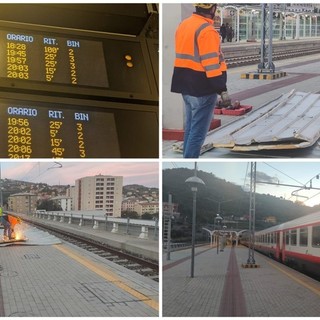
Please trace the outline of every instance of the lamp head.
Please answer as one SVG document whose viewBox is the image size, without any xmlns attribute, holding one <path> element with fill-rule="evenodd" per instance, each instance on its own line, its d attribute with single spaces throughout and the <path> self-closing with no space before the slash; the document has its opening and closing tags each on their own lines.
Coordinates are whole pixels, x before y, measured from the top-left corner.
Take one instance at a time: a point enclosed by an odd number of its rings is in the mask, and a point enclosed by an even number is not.
<svg viewBox="0 0 320 320">
<path fill-rule="evenodd" d="M 184 182 L 186 183 L 191 187 L 192 191 L 197 191 L 197 188 L 200 186 L 205 186 L 205 182 L 204 184 L 203 180 L 196 176 L 194 176 L 189 178 Z"/>
</svg>

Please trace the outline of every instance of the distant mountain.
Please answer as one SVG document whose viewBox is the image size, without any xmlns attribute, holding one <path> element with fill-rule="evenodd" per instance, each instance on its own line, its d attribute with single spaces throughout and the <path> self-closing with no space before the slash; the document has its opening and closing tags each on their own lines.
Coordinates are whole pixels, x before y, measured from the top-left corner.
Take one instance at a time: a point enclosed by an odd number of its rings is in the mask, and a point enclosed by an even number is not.
<svg viewBox="0 0 320 320">
<path fill-rule="evenodd" d="M 146 192 L 158 192 L 159 189 L 154 187 L 148 187 L 141 185 L 136 184 L 133 184 L 129 185 L 123 186 L 123 192 L 124 194 L 128 192 L 137 192 L 141 193 Z"/>
<path fill-rule="evenodd" d="M 248 217 L 250 204 L 249 193 L 244 191 L 241 187 L 222 179 L 217 178 L 214 174 L 198 171 L 197 176 L 205 182 L 205 187 L 199 187 L 197 194 L 197 223 L 204 225 L 209 224 L 213 224 L 214 219 L 219 209 L 219 201 L 220 203 L 220 212 L 222 216 L 235 218 Z M 194 171 L 186 168 L 180 168 L 176 169 L 167 169 L 163 171 L 163 201 L 167 202 L 169 193 L 172 193 L 172 201 L 179 204 L 179 211 L 186 220 L 191 221 L 192 213 L 193 196 L 190 187 L 184 182 L 190 177 L 194 176 Z M 260 194 L 256 194 L 256 221 L 263 220 L 270 215 L 276 217 L 278 223 L 285 222 L 315 211 L 318 208 L 312 208 L 281 199 L 271 195 Z"/>
</svg>

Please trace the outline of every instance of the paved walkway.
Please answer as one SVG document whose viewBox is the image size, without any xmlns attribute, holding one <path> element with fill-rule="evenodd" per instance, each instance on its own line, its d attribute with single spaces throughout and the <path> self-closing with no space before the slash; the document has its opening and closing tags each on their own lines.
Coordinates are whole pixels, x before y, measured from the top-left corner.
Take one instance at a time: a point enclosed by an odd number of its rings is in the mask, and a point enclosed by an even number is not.
<svg viewBox="0 0 320 320">
<path fill-rule="evenodd" d="M 171 253 L 171 260 L 163 262 L 164 269 L 163 276 L 163 316 L 170 317 L 194 317 L 240 316 L 261 317 L 277 317 L 284 316 L 288 317 L 307 316 L 312 317 L 320 315 L 320 283 L 289 268 L 259 254 L 255 252 L 255 259 L 260 268 L 242 268 L 241 264 L 247 262 L 248 254 L 248 248 L 238 247 L 234 249 L 228 248 L 218 254 L 215 248 L 204 247 L 196 249 L 195 268 L 195 278 L 190 278 L 190 260 L 183 259 L 190 255 L 190 249 Z M 181 259 L 185 260 L 179 263 Z"/>
<path fill-rule="evenodd" d="M 240 100 L 243 105 L 251 105 L 255 108 L 260 107 L 266 103 L 294 89 L 298 91 L 320 93 L 319 85 L 320 77 L 320 65 L 319 54 L 315 55 L 305 56 L 275 62 L 277 70 L 288 72 L 286 77 L 273 80 L 254 80 L 240 79 L 240 75 L 244 73 L 256 71 L 257 65 L 234 68 L 228 70 L 228 90 L 233 100 Z M 266 152 L 254 153 L 254 154 L 239 152 L 232 152 L 225 148 L 216 148 L 201 155 L 201 158 L 248 157 L 259 157 L 260 155 L 266 157 L 274 156 L 287 157 L 301 157 L 320 158 L 320 146 L 316 146 L 307 150 L 286 150 L 278 152 L 275 154 Z M 163 141 L 163 158 L 182 158 L 182 154 L 172 150 L 172 145 L 178 141 Z M 215 118 L 220 119 L 223 125 L 239 117 L 222 115 L 215 115 Z"/>
<path fill-rule="evenodd" d="M 123 267 L 115 264 L 94 254 L 70 244 L 63 243 L 56 245 L 16 246 L 0 247 L 0 317 L 132 317 L 157 317 L 159 313 L 158 308 L 158 283 Z"/>
</svg>

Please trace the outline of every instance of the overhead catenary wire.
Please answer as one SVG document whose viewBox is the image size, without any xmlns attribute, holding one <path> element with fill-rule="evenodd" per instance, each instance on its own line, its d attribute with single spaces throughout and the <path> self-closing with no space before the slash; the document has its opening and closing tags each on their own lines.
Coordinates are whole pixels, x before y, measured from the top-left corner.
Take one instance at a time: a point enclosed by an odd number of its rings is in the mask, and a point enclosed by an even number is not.
<svg viewBox="0 0 320 320">
<path fill-rule="evenodd" d="M 290 176 L 278 169 L 265 162 L 264 163 L 264 164 L 277 171 L 287 177 L 298 183 L 302 186 L 306 185 L 296 179 Z"/>
</svg>

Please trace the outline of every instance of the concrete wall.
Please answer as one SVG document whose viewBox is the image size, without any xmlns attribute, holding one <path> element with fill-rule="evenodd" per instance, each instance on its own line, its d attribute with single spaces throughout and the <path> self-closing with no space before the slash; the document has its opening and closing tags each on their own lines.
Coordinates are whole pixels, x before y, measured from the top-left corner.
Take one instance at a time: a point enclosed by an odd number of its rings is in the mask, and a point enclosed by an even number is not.
<svg viewBox="0 0 320 320">
<path fill-rule="evenodd" d="M 175 56 L 175 46 L 174 48 L 175 31 L 181 21 L 182 13 L 181 4 L 163 4 L 162 8 L 163 12 L 162 17 L 163 43 L 162 54 L 163 60 L 163 66 L 162 68 L 163 72 L 162 76 L 163 90 L 162 94 L 163 108 L 162 106 L 163 114 L 163 129 L 183 129 L 183 102 L 180 94 L 170 93 L 171 85 L 171 81 Z"/>
<path fill-rule="evenodd" d="M 194 12 L 194 8 L 192 4 L 163 4 L 162 8 L 163 12 L 162 18 L 163 40 L 163 93 L 163 129 L 184 129 L 184 107 L 182 98 L 180 94 L 172 93 L 170 91 L 175 55 L 175 31 L 182 20 L 190 16 Z"/>
</svg>

